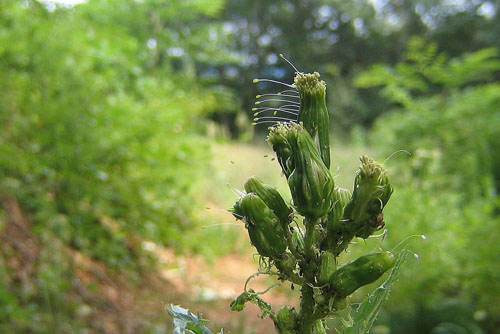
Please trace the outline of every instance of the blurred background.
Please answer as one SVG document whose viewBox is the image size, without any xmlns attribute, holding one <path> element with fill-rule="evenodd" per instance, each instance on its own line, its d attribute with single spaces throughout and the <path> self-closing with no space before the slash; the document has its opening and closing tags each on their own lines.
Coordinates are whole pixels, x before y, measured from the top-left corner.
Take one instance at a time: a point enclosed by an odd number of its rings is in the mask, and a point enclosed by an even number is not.
<svg viewBox="0 0 500 334">
<path fill-rule="evenodd" d="M 464 0 L 275 0 L 109 0 L 67 1 L 1 0 L 0 9 L 0 333 L 171 333 L 171 320 L 163 308 L 172 302 L 203 313 L 214 330 L 223 327 L 228 334 L 272 333 L 272 323 L 257 318 L 258 310 L 249 305 L 243 313 L 229 312 L 229 302 L 242 291 L 245 279 L 258 269 L 244 226 L 227 213 L 246 179 L 255 174 L 268 184 L 277 185 L 287 199 L 291 195 L 265 141 L 268 124 L 251 126 L 256 95 L 282 90 L 275 84 L 251 84 L 256 76 L 292 83 L 294 70 L 278 56 L 282 52 L 301 72 L 319 71 L 327 83 L 332 137 L 332 162 L 337 184 L 351 189 L 359 155 L 367 153 L 388 167 L 396 190 L 384 213 L 388 237 L 359 242 L 351 247 L 353 256 L 380 248 L 391 249 L 408 236 L 424 234 L 428 239 L 412 238 L 405 243 L 417 255 L 407 262 L 371 333 L 427 333 L 431 334 L 500 333 L 500 87 L 500 1 Z M 297 294 L 285 285 L 265 295 L 273 305 L 296 303 Z M 357 292 L 351 299 L 354 307 L 376 284 Z M 275 281 L 256 278 L 251 285 L 263 289 Z M 336 320 L 348 320 L 348 310 Z"/>
</svg>

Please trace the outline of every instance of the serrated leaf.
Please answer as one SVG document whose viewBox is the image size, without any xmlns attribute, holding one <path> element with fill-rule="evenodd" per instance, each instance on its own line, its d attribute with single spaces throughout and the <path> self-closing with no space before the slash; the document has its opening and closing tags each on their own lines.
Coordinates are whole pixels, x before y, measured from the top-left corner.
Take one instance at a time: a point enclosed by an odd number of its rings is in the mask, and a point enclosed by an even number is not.
<svg viewBox="0 0 500 334">
<path fill-rule="evenodd" d="M 273 317 L 274 315 L 271 305 L 266 302 L 261 298 L 258 295 L 253 289 L 248 289 L 250 290 L 244 292 L 232 301 L 230 306 L 232 311 L 241 311 L 244 309 L 246 302 L 251 302 L 256 305 L 260 308 L 262 312 L 259 318 L 264 318 L 267 316 Z"/>
<path fill-rule="evenodd" d="M 387 298 L 390 292 L 391 285 L 397 280 L 401 266 L 406 261 L 407 252 L 407 248 L 400 252 L 400 253 L 392 270 L 387 280 L 362 302 L 355 313 L 352 326 L 344 328 L 343 334 L 368 334 L 374 322 L 383 303 Z"/>
<path fill-rule="evenodd" d="M 255 297 L 255 292 L 251 289 L 248 291 L 246 291 L 241 294 L 232 301 L 230 305 L 230 309 L 233 311 L 242 311 L 244 308 L 246 303 L 250 301 Z"/>
<path fill-rule="evenodd" d="M 207 320 L 195 315 L 188 310 L 176 305 L 171 305 L 166 307 L 167 312 L 170 314 L 173 319 L 173 334 L 213 334 L 204 324 L 208 322 Z M 224 332 L 221 330 L 220 334 Z"/>
</svg>

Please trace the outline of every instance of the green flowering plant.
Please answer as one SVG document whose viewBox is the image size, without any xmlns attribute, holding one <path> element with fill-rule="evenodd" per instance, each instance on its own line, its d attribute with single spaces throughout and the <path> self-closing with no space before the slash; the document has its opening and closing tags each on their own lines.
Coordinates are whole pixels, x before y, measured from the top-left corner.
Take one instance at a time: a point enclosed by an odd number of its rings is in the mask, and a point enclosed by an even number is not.
<svg viewBox="0 0 500 334">
<path fill-rule="evenodd" d="M 262 308 L 262 316 L 270 316 L 279 334 L 326 334 L 326 319 L 348 305 L 347 297 L 363 286 L 374 282 L 393 267 L 392 273 L 384 288 L 388 291 L 388 286 L 392 283 L 406 252 L 402 252 L 397 260 L 390 251 L 376 252 L 362 256 L 350 263 L 340 266 L 338 262 L 339 255 L 346 250 L 353 238 L 366 239 L 384 227 L 383 210 L 392 194 L 393 189 L 385 168 L 367 156 L 360 157 L 361 164 L 355 178 L 353 192 L 337 187 L 330 171 L 329 114 L 325 101 L 326 85 L 317 72 L 307 74 L 296 71 L 293 85 L 286 85 L 288 89 L 276 94 L 257 95 L 254 124 L 272 123 L 267 140 L 275 153 L 292 195 L 292 203 L 288 204 L 274 187 L 265 184 L 255 177 L 250 178 L 245 185 L 245 191 L 230 210 L 237 219 L 245 223 L 251 242 L 261 257 L 261 269 L 258 274 L 277 275 L 282 282 L 286 280 L 300 287 L 301 298 L 299 309 L 284 305 L 277 313 L 253 289 L 246 290 L 231 303 L 231 310 L 242 311 L 246 302 L 252 302 Z M 380 291 L 362 303 L 352 323 L 345 326 L 345 332 L 368 333 L 382 301 Z M 253 82 L 278 82 L 265 79 L 257 79 Z"/>
<path fill-rule="evenodd" d="M 296 73 L 293 85 L 283 84 L 289 88 L 276 94 L 258 95 L 254 115 L 254 124 L 272 123 L 267 140 L 275 153 L 292 195 L 292 203 L 287 203 L 275 187 L 265 184 L 256 177 L 249 178 L 241 192 L 241 196 L 229 210 L 236 219 L 244 222 L 251 242 L 260 256 L 260 270 L 248 278 L 245 284 L 244 292 L 234 299 L 230 306 L 233 311 L 242 311 L 247 303 L 253 303 L 262 310 L 261 318 L 271 317 L 278 334 L 326 334 L 328 329 L 326 320 L 348 306 L 348 297 L 358 289 L 377 280 L 392 268 L 387 280 L 369 296 L 363 300 L 350 320 L 344 320 L 343 334 L 357 334 L 368 333 L 376 318 L 381 305 L 387 298 L 391 286 L 396 279 L 408 252 L 404 249 L 396 258 L 391 251 L 381 251 L 363 255 L 351 263 L 339 265 L 339 255 L 346 250 L 354 238 L 366 239 L 384 227 L 383 210 L 394 191 L 385 168 L 367 156 L 360 156 L 361 164 L 355 178 L 353 191 L 337 187 L 330 171 L 329 116 L 325 101 L 326 95 L 326 84 L 320 80 L 319 73 L 306 74 L 298 71 L 294 66 Z M 273 275 L 300 288 L 300 304 L 298 308 L 284 306 L 276 312 L 261 296 L 274 286 L 260 293 L 246 287 L 252 278 L 262 274 Z M 171 306 L 169 312 L 174 320 L 174 333 L 210 333 L 201 320 L 182 308 Z M 263 82 L 280 83 L 269 79 L 255 79 L 254 83 Z"/>
</svg>

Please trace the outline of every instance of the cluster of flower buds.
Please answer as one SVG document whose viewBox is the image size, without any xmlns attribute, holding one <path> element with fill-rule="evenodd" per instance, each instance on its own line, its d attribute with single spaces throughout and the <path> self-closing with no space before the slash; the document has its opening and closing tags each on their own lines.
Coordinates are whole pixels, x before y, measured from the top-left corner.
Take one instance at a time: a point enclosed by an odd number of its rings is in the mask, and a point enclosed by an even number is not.
<svg viewBox="0 0 500 334">
<path fill-rule="evenodd" d="M 246 182 L 244 194 L 234 205 L 231 211 L 236 218 L 244 221 L 251 241 L 258 253 L 277 268 L 280 278 L 301 286 L 301 301 L 300 310 L 284 306 L 276 315 L 266 307 L 266 313 L 272 318 L 279 333 L 285 334 L 315 334 L 324 332 L 322 319 L 347 305 L 346 297 L 364 285 L 374 282 L 394 265 L 394 256 L 389 252 L 376 253 L 363 256 L 351 263 L 343 266 L 337 264 L 339 254 L 346 249 L 353 237 L 367 238 L 385 225 L 382 212 L 393 191 L 386 170 L 367 156 L 361 156 L 361 165 L 355 178 L 353 191 L 336 187 L 330 169 L 329 117 L 325 102 L 326 86 L 317 73 L 307 74 L 297 72 L 293 86 L 301 100 L 296 121 L 278 123 L 271 127 L 267 140 L 274 151 L 288 184 L 293 202 L 290 206 L 275 188 L 265 184 L 254 176 Z M 234 310 L 241 310 L 245 302 L 256 299 L 246 291 L 234 301 Z M 300 215 L 304 220 L 297 220 Z"/>
</svg>

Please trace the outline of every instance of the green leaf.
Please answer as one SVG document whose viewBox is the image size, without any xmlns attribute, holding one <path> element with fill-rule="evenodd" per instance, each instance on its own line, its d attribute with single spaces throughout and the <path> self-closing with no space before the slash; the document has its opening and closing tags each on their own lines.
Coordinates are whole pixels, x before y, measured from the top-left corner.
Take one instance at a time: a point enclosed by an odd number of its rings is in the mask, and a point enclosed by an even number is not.
<svg viewBox="0 0 500 334">
<path fill-rule="evenodd" d="M 166 309 L 173 319 L 173 334 L 213 334 L 204 324 L 207 320 L 193 314 L 188 310 L 176 305 L 171 305 L 166 307 Z M 223 333 L 222 328 L 219 334 Z"/>
<path fill-rule="evenodd" d="M 355 313 L 352 326 L 344 328 L 343 334 L 367 334 L 373 325 L 374 322 L 383 303 L 387 298 L 389 294 L 391 285 L 397 280 L 400 268 L 406 259 L 407 253 L 407 249 L 404 249 L 399 255 L 396 261 L 395 265 L 386 281 L 369 296 L 365 298 Z"/>
<path fill-rule="evenodd" d="M 262 312 L 259 318 L 264 318 L 268 316 L 273 319 L 275 318 L 271 305 L 266 302 L 261 298 L 258 295 L 253 289 L 249 289 L 249 290 L 242 293 L 237 298 L 232 301 L 230 306 L 232 311 L 241 311 L 244 309 L 246 302 L 251 302 L 260 308 Z"/>
</svg>

